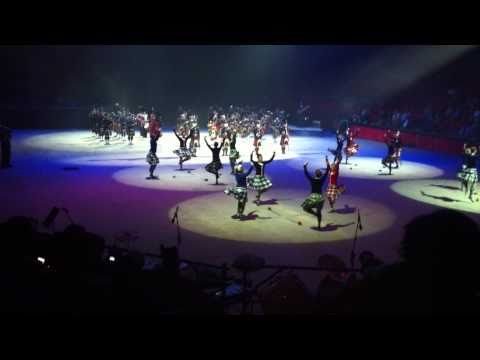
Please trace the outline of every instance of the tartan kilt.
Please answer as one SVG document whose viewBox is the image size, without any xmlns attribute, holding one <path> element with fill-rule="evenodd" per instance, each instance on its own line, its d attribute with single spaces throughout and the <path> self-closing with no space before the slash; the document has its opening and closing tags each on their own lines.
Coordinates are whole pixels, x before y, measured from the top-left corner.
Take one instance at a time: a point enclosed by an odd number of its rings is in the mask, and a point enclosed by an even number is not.
<svg viewBox="0 0 480 360">
<path fill-rule="evenodd" d="M 178 149 L 173 151 L 173 153 L 177 155 L 179 157 L 191 157 L 192 155 L 192 151 L 190 149 L 184 148 L 180 148 Z"/>
<path fill-rule="evenodd" d="M 205 170 L 210 173 L 216 173 L 218 170 L 223 168 L 223 166 L 220 161 L 214 161 L 205 166 Z"/>
<path fill-rule="evenodd" d="M 146 158 L 146 162 L 150 165 L 155 165 L 159 164 L 159 160 L 157 156 L 156 155 L 152 153 L 148 153 Z"/>
<path fill-rule="evenodd" d="M 338 198 L 339 195 L 345 191 L 345 187 L 342 185 L 338 186 L 336 185 L 330 184 L 327 189 L 326 195 L 329 200 L 334 201 Z"/>
<path fill-rule="evenodd" d="M 272 187 L 272 183 L 271 182 L 267 177 L 260 175 L 254 175 L 256 176 L 247 178 L 248 185 L 256 191 L 259 191 L 266 190 Z"/>
<path fill-rule="evenodd" d="M 458 173 L 457 176 L 465 182 L 474 183 L 478 182 L 478 176 L 477 169 L 475 168 L 466 168 Z"/>
<path fill-rule="evenodd" d="M 224 190 L 224 192 L 225 194 L 231 196 L 229 195 L 233 195 L 235 199 L 242 202 L 247 201 L 247 188 L 241 187 L 229 187 Z"/>
<path fill-rule="evenodd" d="M 229 158 L 232 159 L 237 160 L 240 156 L 239 151 L 235 149 L 230 149 Z"/>
<path fill-rule="evenodd" d="M 135 129 L 129 129 L 128 132 L 128 136 L 134 137 L 135 133 Z"/>
<path fill-rule="evenodd" d="M 345 148 L 344 151 L 347 156 L 350 157 L 354 156 L 358 151 L 359 149 L 359 145 L 357 144 L 355 144 Z"/>
<path fill-rule="evenodd" d="M 311 193 L 304 201 L 301 206 L 304 209 L 309 209 L 317 207 L 320 204 L 324 202 L 324 198 L 322 194 L 318 193 Z"/>
</svg>

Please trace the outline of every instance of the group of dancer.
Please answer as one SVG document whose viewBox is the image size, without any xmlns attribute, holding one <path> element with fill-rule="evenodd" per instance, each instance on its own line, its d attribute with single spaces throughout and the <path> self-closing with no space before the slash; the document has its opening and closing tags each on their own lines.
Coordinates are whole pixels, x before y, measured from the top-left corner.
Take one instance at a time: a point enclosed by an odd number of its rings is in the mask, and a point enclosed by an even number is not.
<svg viewBox="0 0 480 360">
<path fill-rule="evenodd" d="M 266 175 L 266 168 L 275 158 L 275 151 L 270 159 L 264 160 L 261 148 L 263 136 L 270 130 L 275 143 L 280 136 L 280 146 L 283 154 L 289 146 L 289 140 L 287 117 L 283 111 L 277 110 L 275 112 L 266 110 L 255 111 L 232 106 L 226 111 L 220 108 L 212 108 L 208 120 L 208 136 L 204 137 L 205 145 L 211 150 L 212 160 L 205 166 L 205 170 L 215 176 L 215 184 L 219 185 L 220 171 L 223 167 L 221 155 L 229 157 L 231 173 L 235 177 L 236 185 L 227 187 L 225 194 L 234 196 L 237 201 L 237 212 L 233 217 L 243 220 L 245 207 L 248 200 L 248 189 L 253 190 L 256 194 L 254 202 L 257 206 L 261 204 L 261 196 L 272 187 L 272 182 Z M 335 204 L 339 196 L 346 190 L 344 185 L 338 183 L 341 162 L 345 159 L 345 163 L 359 152 L 359 146 L 355 140 L 359 132 L 343 124 L 336 132 L 336 149 L 328 149 L 333 156 L 333 163 L 326 157 L 326 170 L 316 169 L 312 176 L 308 169 L 308 161 L 304 165 L 304 173 L 311 186 L 311 193 L 300 206 L 305 212 L 316 216 L 319 229 L 322 224 L 322 210 L 326 199 L 329 203 L 331 211 L 335 212 Z M 107 113 L 100 108 L 96 108 L 91 112 L 92 128 L 98 136 L 103 136 L 107 144 L 111 129 L 118 136 L 128 135 L 130 143 L 133 138 L 135 128 L 139 128 L 142 136 L 150 135 L 150 148 L 146 160 L 150 167 L 148 179 L 159 179 L 153 174 L 159 162 L 157 154 L 157 143 L 162 134 L 160 120 L 153 109 L 148 113 L 142 109 L 136 116 L 117 105 L 113 112 Z M 183 171 L 183 164 L 195 156 L 201 144 L 198 116 L 194 113 L 182 110 L 178 114 L 176 127 L 173 131 L 179 142 L 179 147 L 172 152 L 179 158 L 179 168 Z M 463 167 L 459 174 L 462 189 L 472 201 L 475 187 L 478 178 L 476 166 L 480 151 L 478 147 L 466 144 L 464 150 L 465 159 Z M 392 173 L 392 169 L 399 169 L 403 146 L 400 131 L 387 130 L 384 136 L 387 153 L 380 163 Z M 252 150 L 250 154 L 250 168 L 246 171 L 240 158 L 240 154 L 236 147 L 238 137 L 244 138 L 253 136 Z M 131 138 L 129 129 L 134 129 Z M 326 182 L 326 191 L 322 191 Z M 250 176 L 254 169 L 256 174 Z"/>
</svg>

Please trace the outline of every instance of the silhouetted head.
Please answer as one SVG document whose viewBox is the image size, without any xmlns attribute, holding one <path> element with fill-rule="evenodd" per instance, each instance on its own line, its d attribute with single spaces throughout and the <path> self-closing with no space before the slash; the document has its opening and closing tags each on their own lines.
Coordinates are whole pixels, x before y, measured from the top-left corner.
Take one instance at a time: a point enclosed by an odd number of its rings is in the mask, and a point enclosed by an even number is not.
<svg viewBox="0 0 480 360">
<path fill-rule="evenodd" d="M 263 156 L 261 154 L 257 154 L 258 163 L 259 162 L 263 162 Z"/>
<path fill-rule="evenodd" d="M 322 171 L 320 169 L 316 169 L 315 172 L 315 177 L 320 178 L 322 175 Z"/>
<path fill-rule="evenodd" d="M 243 171 L 244 171 L 242 162 L 240 162 L 240 164 L 239 162 L 235 168 L 235 172 L 238 173 L 243 173 Z"/>
<path fill-rule="evenodd" d="M 218 142 L 214 142 L 214 148 L 217 148 L 218 146 Z"/>
</svg>

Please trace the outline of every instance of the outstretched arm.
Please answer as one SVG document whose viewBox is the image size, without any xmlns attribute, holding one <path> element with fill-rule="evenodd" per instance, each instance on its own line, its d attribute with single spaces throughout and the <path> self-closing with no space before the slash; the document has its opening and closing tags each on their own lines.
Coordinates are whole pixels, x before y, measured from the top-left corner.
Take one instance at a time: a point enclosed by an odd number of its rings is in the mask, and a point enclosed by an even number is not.
<svg viewBox="0 0 480 360">
<path fill-rule="evenodd" d="M 248 176 L 252 171 L 254 167 L 255 166 L 250 166 L 250 168 L 248 172 L 247 171 L 246 176 Z"/>
<path fill-rule="evenodd" d="M 312 180 L 312 178 L 307 169 L 308 163 L 309 162 L 305 162 L 304 165 L 304 172 L 306 177 L 310 180 Z"/>
<path fill-rule="evenodd" d="M 330 164 L 328 158 L 328 156 L 325 157 L 326 160 L 327 172 L 330 168 Z"/>
<path fill-rule="evenodd" d="M 176 137 L 180 140 L 181 140 L 181 139 L 178 134 L 175 128 L 173 131 Z"/>
<path fill-rule="evenodd" d="M 207 140 L 207 137 L 204 137 L 205 142 L 207 146 L 211 151 L 212 149 Z"/>
<path fill-rule="evenodd" d="M 273 152 L 273 154 L 270 160 L 269 160 L 263 163 L 267 164 L 273 161 L 273 160 L 275 156 L 275 152 Z"/>
</svg>

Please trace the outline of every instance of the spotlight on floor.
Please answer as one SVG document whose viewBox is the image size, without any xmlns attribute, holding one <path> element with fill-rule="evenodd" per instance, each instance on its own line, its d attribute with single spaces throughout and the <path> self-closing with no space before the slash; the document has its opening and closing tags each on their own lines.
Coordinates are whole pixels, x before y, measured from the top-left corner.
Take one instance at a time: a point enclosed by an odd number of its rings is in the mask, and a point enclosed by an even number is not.
<svg viewBox="0 0 480 360">
<path fill-rule="evenodd" d="M 45 258 L 41 257 L 37 257 L 37 261 L 42 264 L 45 264 L 45 260 L 46 262 Z"/>
<path fill-rule="evenodd" d="M 109 256 L 108 260 L 111 262 L 115 262 L 115 257 L 113 256 Z"/>
</svg>

